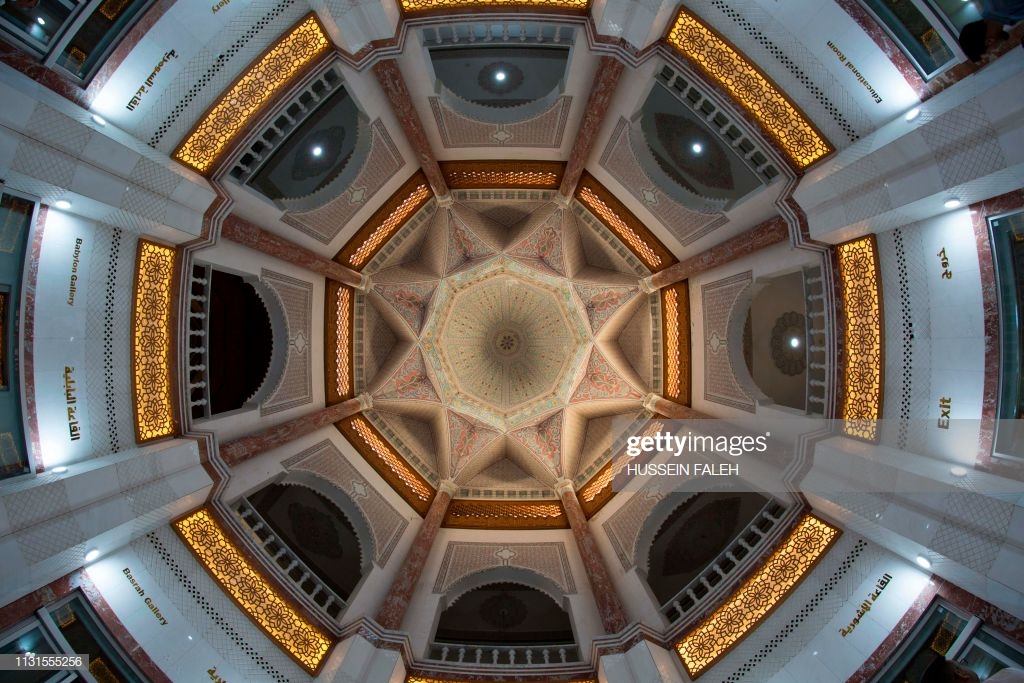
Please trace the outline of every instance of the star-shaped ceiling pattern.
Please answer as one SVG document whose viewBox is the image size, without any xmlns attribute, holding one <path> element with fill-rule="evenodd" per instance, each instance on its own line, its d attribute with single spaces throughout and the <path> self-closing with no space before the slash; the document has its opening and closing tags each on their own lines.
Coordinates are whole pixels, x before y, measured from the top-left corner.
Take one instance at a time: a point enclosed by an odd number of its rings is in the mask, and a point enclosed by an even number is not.
<svg viewBox="0 0 1024 683">
<path fill-rule="evenodd" d="M 357 299 L 361 329 L 356 335 L 357 357 L 363 360 L 356 384 L 373 396 L 374 406 L 368 414 L 415 461 L 432 469 L 422 473 L 435 481 L 449 477 L 466 490 L 501 491 L 502 496 L 549 494 L 557 479 L 579 476 L 611 447 L 613 419 L 635 419 L 646 412 L 642 405 L 645 395 L 660 388 L 657 366 L 641 341 L 661 328 L 657 305 L 637 284 L 648 272 L 635 260 L 628 260 L 613 236 L 567 207 L 534 198 L 530 201 L 457 201 L 446 208 L 433 203 L 422 209 L 433 214 L 396 235 L 394 248 L 371 262 L 365 271 L 374 285 Z"/>
</svg>

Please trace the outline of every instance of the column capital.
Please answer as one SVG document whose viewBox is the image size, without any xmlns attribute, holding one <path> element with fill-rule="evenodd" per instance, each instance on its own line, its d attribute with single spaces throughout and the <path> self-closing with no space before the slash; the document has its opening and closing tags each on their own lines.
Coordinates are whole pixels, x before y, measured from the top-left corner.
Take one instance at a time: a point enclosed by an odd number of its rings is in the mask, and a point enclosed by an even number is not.
<svg viewBox="0 0 1024 683">
<path fill-rule="evenodd" d="M 449 479 L 441 480 L 437 491 L 447 493 L 450 497 L 454 497 L 455 493 L 457 493 L 460 487 L 453 481 Z"/>
<path fill-rule="evenodd" d="M 654 284 L 652 276 L 648 276 L 639 280 L 639 286 L 645 294 L 651 294 L 659 291 L 659 287 Z"/>
<path fill-rule="evenodd" d="M 564 209 L 568 209 L 572 199 L 572 195 L 565 195 L 560 193 L 556 194 L 553 201 L 560 207 Z"/>
<path fill-rule="evenodd" d="M 359 403 L 361 411 L 370 410 L 373 406 L 373 399 L 371 395 L 365 392 L 363 392 L 356 397 Z"/>
<path fill-rule="evenodd" d="M 561 496 L 568 492 L 575 496 L 575 486 L 572 480 L 566 478 L 562 478 L 557 481 L 554 488 L 557 494 Z"/>
<path fill-rule="evenodd" d="M 449 193 L 442 195 L 435 194 L 435 200 L 439 207 L 446 208 L 450 207 L 454 204 L 454 200 L 453 196 Z"/>
</svg>

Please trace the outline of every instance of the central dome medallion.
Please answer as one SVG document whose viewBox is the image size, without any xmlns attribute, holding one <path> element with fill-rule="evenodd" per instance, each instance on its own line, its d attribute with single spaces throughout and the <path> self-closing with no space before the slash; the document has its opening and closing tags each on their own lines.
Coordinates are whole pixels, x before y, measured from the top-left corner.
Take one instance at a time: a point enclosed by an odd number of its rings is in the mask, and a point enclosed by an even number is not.
<svg viewBox="0 0 1024 683">
<path fill-rule="evenodd" d="M 565 399 L 587 341 L 586 329 L 573 304 L 568 287 L 556 278 L 545 276 L 508 259 L 501 258 L 450 278 L 442 285 L 435 314 L 425 327 L 426 354 L 441 375 L 450 379 L 448 401 L 498 427 L 509 426 L 549 410 Z"/>
</svg>

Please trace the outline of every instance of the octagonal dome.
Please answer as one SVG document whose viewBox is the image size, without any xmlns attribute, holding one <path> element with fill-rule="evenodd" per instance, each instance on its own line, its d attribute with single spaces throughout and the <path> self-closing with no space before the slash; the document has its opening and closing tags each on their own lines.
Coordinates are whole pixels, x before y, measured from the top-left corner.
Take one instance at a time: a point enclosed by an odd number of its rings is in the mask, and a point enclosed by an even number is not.
<svg viewBox="0 0 1024 683">
<path fill-rule="evenodd" d="M 496 260 L 457 276 L 442 286 L 435 316 L 427 325 L 424 334 L 425 348 L 437 372 L 449 378 L 444 387 L 447 402 L 496 426 L 507 427 L 549 410 L 564 399 L 587 340 L 587 333 L 565 285 L 542 280 L 552 280 L 505 259 Z"/>
<path fill-rule="evenodd" d="M 420 220 L 394 237 L 394 247 L 372 260 L 365 271 L 374 283 L 359 305 L 356 351 L 362 362 L 355 375 L 357 388 L 364 387 L 374 398 L 367 416 L 429 479 L 451 478 L 467 491 L 506 490 L 530 497 L 553 496 L 553 484 L 562 477 L 585 476 L 611 445 L 611 420 L 644 416 L 643 396 L 658 388 L 659 377 L 651 360 L 654 349 L 643 344 L 658 332 L 657 308 L 637 285 L 647 271 L 594 222 L 580 220 L 574 211 L 539 197 L 535 200 L 474 201 L 460 197 L 450 208 L 429 204 Z"/>
</svg>

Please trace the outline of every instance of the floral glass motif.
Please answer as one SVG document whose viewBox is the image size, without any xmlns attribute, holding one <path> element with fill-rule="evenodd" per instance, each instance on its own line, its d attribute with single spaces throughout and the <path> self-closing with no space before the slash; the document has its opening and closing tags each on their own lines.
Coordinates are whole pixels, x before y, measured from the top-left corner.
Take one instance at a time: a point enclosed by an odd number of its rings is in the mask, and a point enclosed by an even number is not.
<svg viewBox="0 0 1024 683">
<path fill-rule="evenodd" d="M 882 312 L 876 241 L 874 234 L 837 246 L 838 271 L 842 297 L 842 310 L 845 320 L 844 348 L 846 355 L 843 402 L 841 417 L 845 422 L 843 430 L 847 435 L 873 441 L 877 435 L 877 421 L 881 416 L 882 378 Z"/>
<path fill-rule="evenodd" d="M 132 339 L 132 378 L 136 424 L 136 440 L 142 442 L 172 435 L 175 430 L 175 414 L 172 393 L 172 302 L 176 249 L 139 239 L 134 293 Z"/>
<path fill-rule="evenodd" d="M 310 673 L 314 674 L 333 644 L 330 638 L 299 614 L 265 579 L 236 548 L 207 509 L 202 508 L 174 524 L 175 529 L 190 549 L 218 583 L 263 630 Z"/>
<path fill-rule="evenodd" d="M 735 591 L 726 602 L 674 645 L 691 679 L 703 673 L 746 636 L 782 602 L 824 555 L 840 535 L 840 531 L 811 515 L 805 515 L 781 545 L 739 589 Z"/>
<path fill-rule="evenodd" d="M 305 18 L 248 70 L 209 111 L 175 153 L 173 157 L 202 173 L 208 172 L 249 120 L 284 86 L 302 69 L 330 47 L 330 42 L 316 18 L 311 15 Z"/>
<path fill-rule="evenodd" d="M 681 9 L 669 33 L 668 43 L 721 87 L 760 123 L 766 134 L 776 141 L 797 169 L 803 169 L 832 151 L 832 147 L 817 131 L 807 118 L 748 60 L 696 17 Z"/>
</svg>

